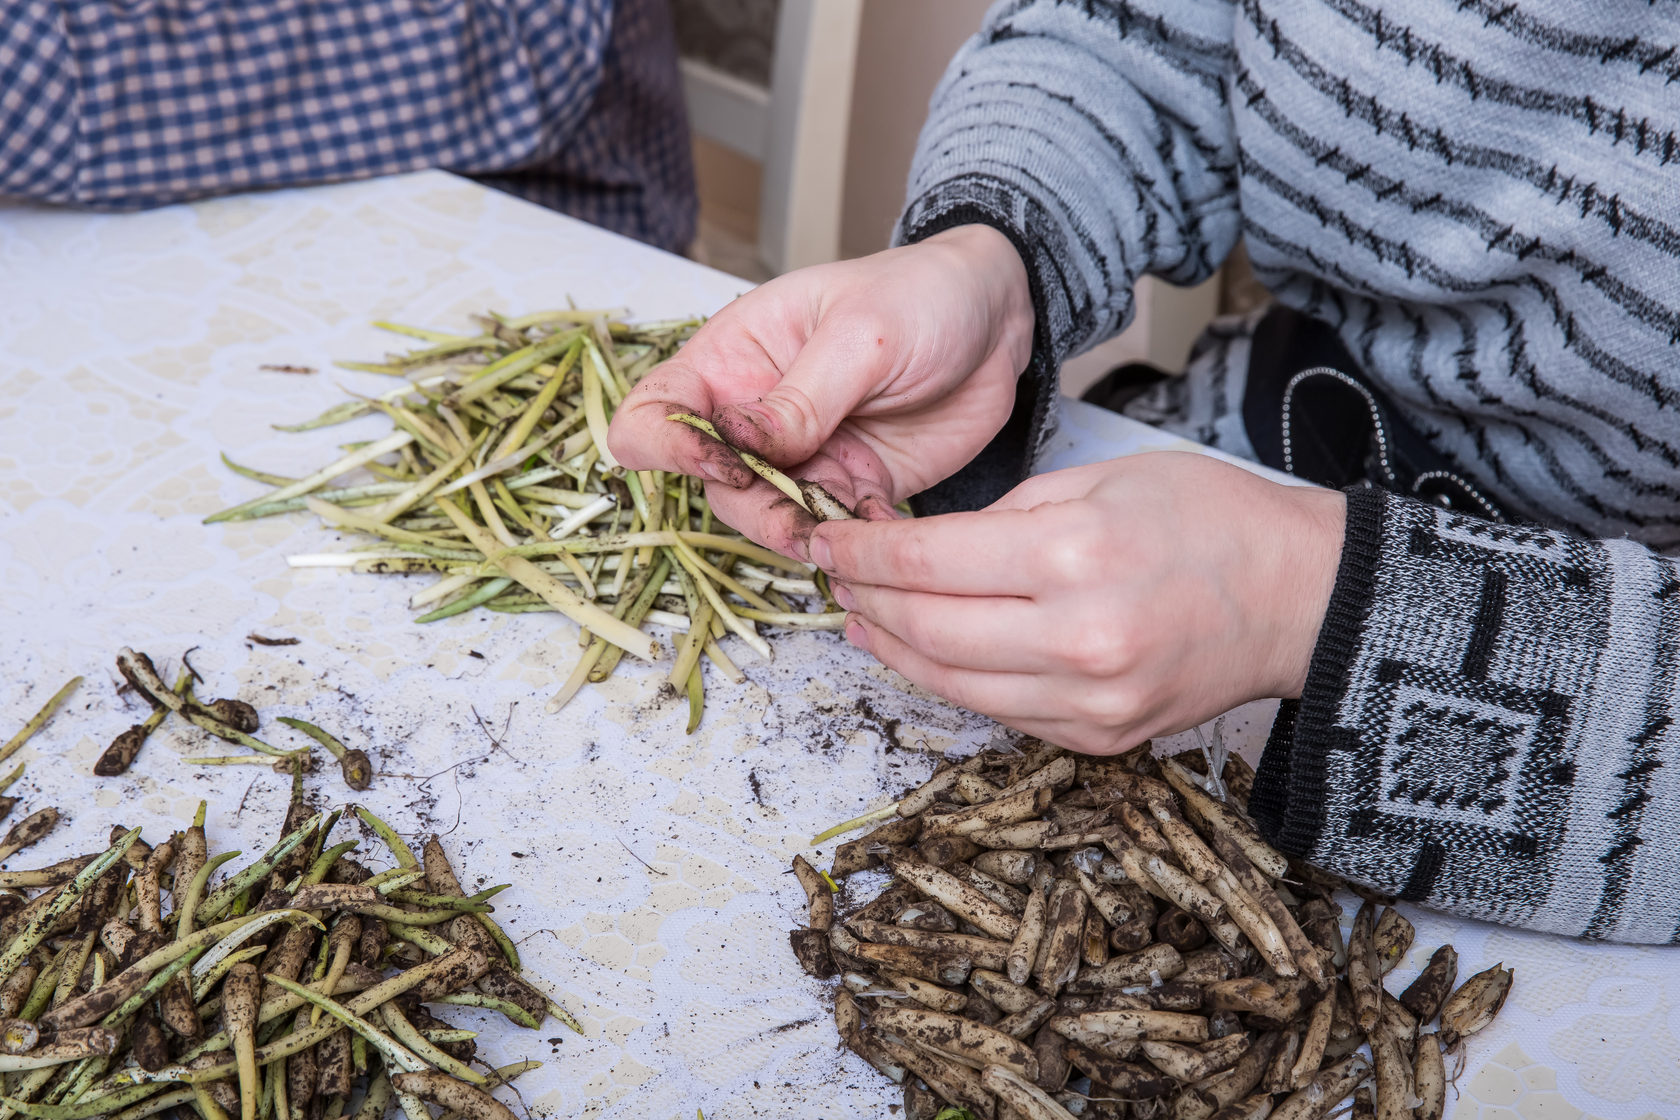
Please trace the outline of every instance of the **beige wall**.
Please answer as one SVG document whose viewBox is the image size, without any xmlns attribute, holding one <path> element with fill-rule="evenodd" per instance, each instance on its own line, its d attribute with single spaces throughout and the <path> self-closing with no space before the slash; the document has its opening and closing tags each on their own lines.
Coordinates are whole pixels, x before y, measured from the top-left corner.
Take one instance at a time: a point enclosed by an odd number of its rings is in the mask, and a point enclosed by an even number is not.
<svg viewBox="0 0 1680 1120">
<path fill-rule="evenodd" d="M 846 166 L 840 243 L 845 257 L 863 255 L 885 247 L 904 200 L 905 184 L 915 144 L 932 92 L 953 53 L 977 28 L 991 0 L 866 0 L 862 18 Z"/>
</svg>

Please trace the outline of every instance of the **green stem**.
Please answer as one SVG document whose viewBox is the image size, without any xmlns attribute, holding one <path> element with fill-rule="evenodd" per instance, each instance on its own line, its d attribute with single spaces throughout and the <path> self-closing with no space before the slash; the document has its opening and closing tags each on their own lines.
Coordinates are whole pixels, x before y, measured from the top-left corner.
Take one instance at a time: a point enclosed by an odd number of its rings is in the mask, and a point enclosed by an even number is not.
<svg viewBox="0 0 1680 1120">
<path fill-rule="evenodd" d="M 82 682 L 82 676 L 76 676 L 58 690 L 45 704 L 0 750 L 0 761 L 7 759 L 17 751 L 46 724 L 49 719 Z"/>
<path fill-rule="evenodd" d="M 316 813 L 297 829 L 283 838 L 258 861 L 236 875 L 201 903 L 195 915 L 195 920 L 202 923 L 213 919 L 228 909 L 236 899 L 273 870 L 275 865 L 308 837 L 323 822 L 324 814 Z"/>
<path fill-rule="evenodd" d="M 429 623 L 459 614 L 492 600 L 512 586 L 514 581 L 504 577 L 485 580 L 479 587 L 459 598 L 416 619 L 416 623 Z"/>
<path fill-rule="evenodd" d="M 457 1005 L 478 1007 L 498 1012 L 511 1021 L 531 1029 L 536 1029 L 541 1025 L 536 1018 L 517 1005 L 497 998 L 469 992 L 459 992 L 444 996 L 434 1002 Z"/>
<path fill-rule="evenodd" d="M 26 924 L 0 956 L 0 976 L 9 976 L 48 934 L 57 921 L 103 873 L 124 856 L 140 835 L 140 828 L 135 828 L 128 831 L 109 849 L 75 877 L 66 887 L 62 888 L 52 902 Z"/>
<path fill-rule="evenodd" d="M 353 807 L 356 813 L 376 834 L 391 852 L 401 868 L 410 869 L 421 867 L 419 861 L 393 828 L 363 806 L 358 805 Z"/>
</svg>

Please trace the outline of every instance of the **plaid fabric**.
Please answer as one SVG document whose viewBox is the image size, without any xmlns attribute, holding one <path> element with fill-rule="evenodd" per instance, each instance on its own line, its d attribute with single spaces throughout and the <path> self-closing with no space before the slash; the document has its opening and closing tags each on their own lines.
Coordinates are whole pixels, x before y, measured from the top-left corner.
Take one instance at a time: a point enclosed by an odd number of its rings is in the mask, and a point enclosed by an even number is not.
<svg viewBox="0 0 1680 1120">
<path fill-rule="evenodd" d="M 678 252 L 687 247 L 696 222 L 693 177 L 668 9 L 661 0 L 0 0 L 0 195 L 104 209 L 138 208 L 251 188 L 344 180 L 439 166 L 472 175 L 597 224 Z"/>
</svg>

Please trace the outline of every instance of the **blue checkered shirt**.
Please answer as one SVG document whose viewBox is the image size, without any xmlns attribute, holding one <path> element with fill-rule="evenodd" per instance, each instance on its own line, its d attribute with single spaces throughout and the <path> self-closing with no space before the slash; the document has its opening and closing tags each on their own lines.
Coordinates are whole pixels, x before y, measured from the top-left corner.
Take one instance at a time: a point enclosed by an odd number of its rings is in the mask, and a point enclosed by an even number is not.
<svg viewBox="0 0 1680 1120">
<path fill-rule="evenodd" d="M 458 171 L 597 224 L 679 252 L 693 237 L 696 210 L 691 156 L 666 0 L 0 0 L 0 195 L 101 209 L 139 208 L 251 188 L 344 180 L 436 167 Z"/>
</svg>

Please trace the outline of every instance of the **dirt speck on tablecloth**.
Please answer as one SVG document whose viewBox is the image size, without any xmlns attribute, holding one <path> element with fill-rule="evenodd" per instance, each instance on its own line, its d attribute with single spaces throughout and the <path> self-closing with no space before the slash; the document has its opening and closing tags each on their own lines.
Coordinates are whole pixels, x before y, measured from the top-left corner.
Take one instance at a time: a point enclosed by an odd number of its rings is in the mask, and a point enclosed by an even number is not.
<svg viewBox="0 0 1680 1120">
<path fill-rule="evenodd" d="M 854 705 L 856 713 L 861 720 L 873 726 L 883 739 L 883 749 L 889 753 L 903 750 L 904 746 L 899 735 L 903 720 L 882 715 L 867 696 L 860 695 Z"/>
</svg>

